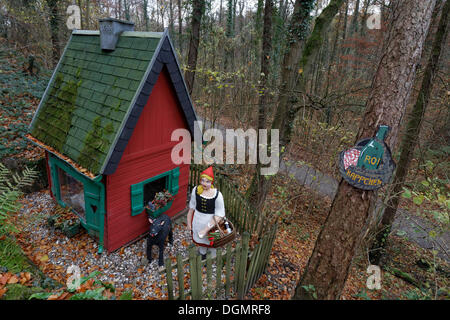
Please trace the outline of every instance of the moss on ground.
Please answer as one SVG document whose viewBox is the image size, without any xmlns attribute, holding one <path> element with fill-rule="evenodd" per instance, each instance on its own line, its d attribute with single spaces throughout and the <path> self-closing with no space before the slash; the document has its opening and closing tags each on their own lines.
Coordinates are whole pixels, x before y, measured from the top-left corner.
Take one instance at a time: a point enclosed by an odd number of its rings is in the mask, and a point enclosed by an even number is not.
<svg viewBox="0 0 450 320">
<path fill-rule="evenodd" d="M 5 287 L 8 289 L 7 291 L 2 298 L 2 300 L 28 300 L 32 294 L 38 293 L 44 291 L 42 288 L 38 287 L 29 287 L 19 284 L 9 284 Z"/>
<path fill-rule="evenodd" d="M 33 293 L 43 292 L 45 288 L 54 289 L 62 286 L 54 280 L 45 276 L 45 275 L 25 254 L 12 237 L 6 237 L 0 241 L 0 273 L 9 272 L 9 273 L 18 274 L 22 272 L 27 272 L 31 273 L 31 278 L 33 279 L 32 286 L 28 287 L 17 283 L 13 284 L 8 284 L 4 287 L 8 289 L 7 290 L 0 300 L 27 300 Z"/>
</svg>

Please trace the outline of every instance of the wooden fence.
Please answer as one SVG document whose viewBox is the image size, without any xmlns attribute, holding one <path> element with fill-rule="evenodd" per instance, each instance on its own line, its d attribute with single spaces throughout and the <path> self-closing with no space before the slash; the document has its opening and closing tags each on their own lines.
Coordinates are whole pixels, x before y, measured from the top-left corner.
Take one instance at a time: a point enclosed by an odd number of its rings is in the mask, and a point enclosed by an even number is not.
<svg viewBox="0 0 450 320">
<path fill-rule="evenodd" d="M 215 183 L 224 196 L 226 215 L 233 223 L 241 237 L 234 246 L 230 243 L 224 248 L 217 248 L 216 258 L 212 258 L 208 252 L 206 260 L 201 260 L 201 256 L 197 252 L 197 246 L 191 245 L 188 250 L 189 255 L 184 258 L 178 253 L 174 264 L 169 257 L 165 259 L 165 266 L 160 269 L 160 273 L 166 275 L 168 299 L 192 299 L 196 300 L 203 299 L 226 299 L 232 297 L 243 299 L 247 292 L 258 280 L 266 268 L 278 227 L 276 223 L 264 223 L 260 213 L 256 212 L 240 193 L 234 188 L 225 176 L 215 173 Z M 205 169 L 199 166 L 191 165 L 189 184 L 189 191 L 198 184 L 200 173 Z M 251 234 L 257 237 L 250 243 Z"/>
</svg>

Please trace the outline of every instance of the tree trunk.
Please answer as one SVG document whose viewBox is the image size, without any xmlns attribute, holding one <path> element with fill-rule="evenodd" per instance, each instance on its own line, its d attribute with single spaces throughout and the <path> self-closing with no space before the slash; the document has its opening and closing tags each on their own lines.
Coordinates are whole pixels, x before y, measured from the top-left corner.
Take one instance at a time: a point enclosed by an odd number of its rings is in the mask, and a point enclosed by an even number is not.
<svg viewBox="0 0 450 320">
<path fill-rule="evenodd" d="M 344 0 L 332 0 L 329 4 L 316 19 L 314 29 L 303 47 L 302 44 L 308 33 L 309 23 L 314 5 L 314 0 L 296 0 L 287 38 L 287 50 L 284 55 L 283 62 L 281 69 L 281 78 L 280 92 L 277 103 L 277 107 L 274 118 L 272 122 L 272 129 L 279 129 L 279 138 L 280 162 L 290 142 L 294 119 L 299 108 L 297 105 L 299 92 L 304 93 L 305 83 L 303 76 L 305 70 L 310 64 L 311 57 L 315 55 L 323 42 L 324 36 L 330 24 Z M 264 202 L 269 191 L 269 187 L 264 187 L 258 191 L 259 202 Z M 265 185 L 270 186 L 273 176 L 263 179 Z M 255 176 L 252 181 L 258 181 Z"/>
<path fill-rule="evenodd" d="M 233 11 L 234 13 L 233 6 L 233 0 L 228 0 L 227 8 L 226 31 L 226 35 L 228 39 L 230 39 L 234 37 L 234 24 Z M 226 47 L 224 48 L 225 52 L 224 63 L 224 71 L 228 71 L 231 62 L 234 57 L 234 51 L 232 47 L 230 46 L 231 47 Z"/>
<path fill-rule="evenodd" d="M 346 3 L 346 5 L 344 19 L 343 31 L 342 40 L 345 40 L 347 35 L 347 28 L 348 16 L 349 4 L 349 0 L 347 0 Z"/>
<path fill-rule="evenodd" d="M 182 36 L 182 11 L 181 0 L 178 0 L 178 28 L 179 30 L 178 35 L 179 47 L 180 51 L 180 55 L 182 55 L 183 51 Z"/>
<path fill-rule="evenodd" d="M 365 114 L 359 128 L 356 140 L 373 136 L 378 125 L 383 124 L 391 127 L 391 131 L 386 140 L 387 145 L 393 150 L 396 144 L 398 128 L 402 119 L 414 80 L 416 68 L 420 58 L 423 45 L 436 0 L 427 1 L 419 0 L 399 0 L 392 3 L 390 19 L 390 24 L 386 33 L 384 52 L 372 83 L 371 91 L 367 101 Z M 315 247 L 296 289 L 293 299 L 339 299 L 345 284 L 353 258 L 366 229 L 371 205 L 376 200 L 376 193 L 372 191 L 364 191 L 351 186 L 341 178 L 337 193 L 334 199 L 328 216 L 316 242 Z"/>
<path fill-rule="evenodd" d="M 88 31 L 90 28 L 90 0 L 86 0 L 86 20 L 85 27 Z"/>
<path fill-rule="evenodd" d="M 60 46 L 58 34 L 59 34 L 59 22 L 57 0 L 47 0 L 47 4 L 49 8 L 50 26 L 51 35 L 52 49 L 52 59 L 53 65 L 55 68 L 59 60 L 60 54 Z"/>
<path fill-rule="evenodd" d="M 308 74 L 307 70 L 311 65 L 312 58 L 315 57 L 324 41 L 328 28 L 342 4 L 344 0 L 332 0 L 329 4 L 316 19 L 314 29 L 304 45 L 302 52 L 300 42 L 294 38 L 287 41 L 291 44 L 291 48 L 285 56 L 282 71 L 282 86 L 280 90 L 280 96 L 272 128 L 280 129 L 280 159 L 290 142 L 294 120 L 299 107 L 297 106 L 298 100 L 298 95 L 306 93 L 306 79 L 305 74 Z M 305 27 L 300 18 L 296 18 L 297 24 L 297 28 L 291 28 L 296 32 Z M 311 1 L 299 1 L 304 5 Z M 304 30 L 304 36 L 306 36 L 307 30 Z"/>
<path fill-rule="evenodd" d="M 450 1 L 447 0 L 444 5 L 436 34 L 432 46 L 432 50 L 424 73 L 420 91 L 415 104 L 412 110 L 400 148 L 401 152 L 395 175 L 392 184 L 392 190 L 379 227 L 378 227 L 376 240 L 372 247 L 371 263 L 375 264 L 379 264 L 387 238 L 391 230 L 392 224 L 394 221 L 399 202 L 400 197 L 414 149 L 419 137 L 421 125 L 430 96 L 434 76 L 437 72 L 439 59 L 442 48 L 445 44 L 445 38 L 448 21 L 450 5 Z M 437 12 L 434 16 L 438 16 Z"/>
<path fill-rule="evenodd" d="M 352 36 L 356 33 L 358 32 L 358 21 L 360 5 L 360 0 L 357 0 L 355 6 L 353 13 L 353 16 L 350 29 L 351 31 Z"/>
<path fill-rule="evenodd" d="M 80 9 L 80 24 L 81 30 L 84 30 L 85 29 L 85 25 L 83 21 L 83 12 L 82 7 L 83 9 L 82 2 L 81 0 L 77 0 L 77 4 Z"/>
<path fill-rule="evenodd" d="M 143 14 L 145 29 L 145 31 L 149 31 L 149 27 L 148 22 L 149 22 L 148 11 L 148 0 L 144 0 L 143 3 Z"/>
<path fill-rule="evenodd" d="M 219 13 L 219 25 L 222 26 L 223 9 L 223 0 L 220 0 Z"/>
<path fill-rule="evenodd" d="M 191 33 L 189 49 L 188 54 L 188 60 L 187 69 L 184 75 L 189 92 L 189 94 L 192 94 L 194 84 L 196 64 L 197 64 L 198 49 L 200 37 L 200 33 L 201 21 L 205 7 L 205 0 L 193 0 L 193 10 L 191 24 Z"/>
<path fill-rule="evenodd" d="M 273 4 L 273 0 L 266 0 L 264 8 L 262 41 L 263 39 L 262 48 L 260 74 L 260 92 L 258 104 L 258 129 L 266 129 L 267 109 L 269 98 L 267 93 L 269 72 L 270 68 L 270 59 L 272 48 L 272 24 Z M 263 202 L 261 199 L 260 195 L 268 192 L 269 184 L 265 183 L 265 178 L 260 174 L 261 164 L 258 162 L 256 166 L 256 170 L 254 180 L 251 185 L 248 195 L 252 204 L 259 210 L 262 210 Z M 257 154 L 259 154 L 259 142 L 257 148 Z"/>
<path fill-rule="evenodd" d="M 127 0 L 122 0 L 124 1 L 123 6 L 124 4 L 125 20 L 129 21 L 130 19 L 130 17 L 129 4 Z"/>
<path fill-rule="evenodd" d="M 174 32 L 174 21 L 173 4 L 173 0 L 170 0 L 169 3 L 169 28 L 171 36 L 173 36 Z"/>
</svg>

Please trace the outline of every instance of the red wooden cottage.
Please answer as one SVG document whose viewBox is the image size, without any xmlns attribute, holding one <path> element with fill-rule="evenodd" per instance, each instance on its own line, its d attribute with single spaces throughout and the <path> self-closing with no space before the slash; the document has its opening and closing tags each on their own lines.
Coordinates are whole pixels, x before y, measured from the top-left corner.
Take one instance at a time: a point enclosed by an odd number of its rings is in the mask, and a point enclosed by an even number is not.
<svg viewBox="0 0 450 320">
<path fill-rule="evenodd" d="M 125 31 L 132 29 L 132 25 L 113 19 L 104 19 L 100 24 L 100 31 L 74 31 L 55 70 L 30 126 L 28 138 L 46 150 L 51 194 L 62 206 L 71 206 L 80 218 L 81 223 L 91 235 L 98 237 L 100 253 L 105 248 L 109 253 L 135 240 L 147 232 L 149 225 L 143 206 L 164 188 L 176 196 L 163 210 L 172 218 L 186 209 L 189 164 L 175 165 L 171 160 L 171 151 L 176 142 L 171 142 L 171 134 L 177 128 L 187 128 L 193 135 L 196 116 L 167 30 L 162 33 Z"/>
</svg>

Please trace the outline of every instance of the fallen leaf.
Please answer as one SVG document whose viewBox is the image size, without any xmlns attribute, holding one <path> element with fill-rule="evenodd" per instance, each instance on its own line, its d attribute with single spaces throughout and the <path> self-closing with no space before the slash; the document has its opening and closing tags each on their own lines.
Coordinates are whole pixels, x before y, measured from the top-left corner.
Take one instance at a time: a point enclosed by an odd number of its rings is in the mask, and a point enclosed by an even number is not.
<svg viewBox="0 0 450 320">
<path fill-rule="evenodd" d="M 0 289 L 0 298 L 6 293 L 8 289 L 7 288 L 4 288 Z"/>
<path fill-rule="evenodd" d="M 113 293 L 108 289 L 106 290 L 104 290 L 102 294 L 103 294 L 103 296 L 107 298 L 108 299 L 109 299 L 115 294 Z"/>
<path fill-rule="evenodd" d="M 19 282 L 19 280 L 14 274 L 12 277 L 11 276 L 7 282 L 9 284 L 14 284 Z"/>
<path fill-rule="evenodd" d="M 65 292 L 61 294 L 58 298 L 58 300 L 64 300 L 69 294 L 69 292 Z"/>
</svg>

